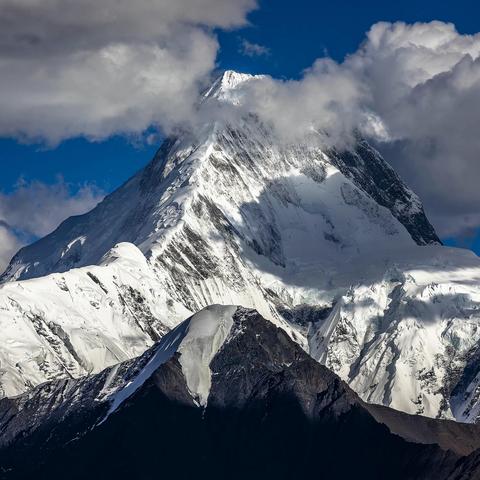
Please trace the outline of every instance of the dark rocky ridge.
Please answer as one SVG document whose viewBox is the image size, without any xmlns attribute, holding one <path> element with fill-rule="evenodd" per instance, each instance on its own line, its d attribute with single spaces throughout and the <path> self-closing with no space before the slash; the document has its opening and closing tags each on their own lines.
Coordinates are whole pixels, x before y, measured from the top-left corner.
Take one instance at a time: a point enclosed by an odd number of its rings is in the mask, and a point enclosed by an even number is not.
<svg viewBox="0 0 480 480">
<path fill-rule="evenodd" d="M 476 478 L 478 453 L 462 457 L 480 446 L 479 430 L 476 426 L 409 416 L 386 408 L 366 405 L 335 375 L 313 360 L 282 331 L 253 311 L 239 308 L 234 315 L 234 324 L 229 337 L 211 363 L 212 383 L 207 407 L 203 409 L 196 406 L 187 388 L 177 355 L 157 369 L 138 391 L 101 425 L 97 425 L 108 409 L 108 403 L 97 397 L 112 369 L 82 380 L 53 382 L 39 386 L 24 404 L 18 399 L 0 400 L 1 439 L 0 462 L 3 479 L 46 478 L 126 478 L 149 479 L 165 477 L 207 479 L 223 478 L 280 479 L 313 478 L 326 479 L 459 479 Z M 155 347 L 139 359 L 122 364 L 115 372 L 116 378 L 133 379 L 155 351 Z M 48 406 L 37 428 L 31 428 L 36 406 Z"/>
<path fill-rule="evenodd" d="M 350 151 L 339 152 L 334 150 L 330 152 L 334 164 L 346 177 L 351 179 L 355 184 L 366 192 L 379 204 L 389 209 L 392 213 L 406 228 L 416 243 L 420 245 L 442 243 L 426 216 L 422 205 L 418 202 L 418 211 L 413 213 L 408 207 L 415 201 L 410 190 L 406 188 L 404 184 L 393 168 L 384 161 L 379 152 L 370 146 L 364 139 L 358 138 L 355 148 Z"/>
</svg>

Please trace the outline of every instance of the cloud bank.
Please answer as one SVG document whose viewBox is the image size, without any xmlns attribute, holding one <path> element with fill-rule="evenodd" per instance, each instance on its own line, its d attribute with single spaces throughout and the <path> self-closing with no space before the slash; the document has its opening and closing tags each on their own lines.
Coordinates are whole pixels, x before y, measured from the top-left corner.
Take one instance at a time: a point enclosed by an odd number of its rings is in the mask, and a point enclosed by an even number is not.
<svg viewBox="0 0 480 480">
<path fill-rule="evenodd" d="M 346 63 L 372 91 L 372 103 L 368 106 L 381 116 L 385 128 L 389 133 L 389 141 L 379 145 L 399 172 L 423 198 L 427 211 L 440 234 L 445 236 L 466 234 L 480 225 L 480 191 L 477 186 L 480 175 L 480 138 L 477 132 L 480 119 L 480 34 L 472 36 L 459 34 L 451 24 L 434 22 L 427 24 L 406 25 L 402 23 L 392 24 L 378 24 L 372 27 L 365 46 Z"/>
<path fill-rule="evenodd" d="M 480 35 L 460 35 L 452 24 L 434 22 L 426 24 L 382 23 L 374 25 L 369 32 L 365 43 L 359 51 L 346 60 L 344 67 L 353 73 L 361 84 L 369 88 L 370 100 L 364 106 L 381 119 L 386 138 L 380 138 L 379 146 L 397 170 L 421 196 L 433 222 L 441 236 L 463 235 L 480 225 L 480 191 L 477 186 L 480 175 L 480 137 L 477 132 L 480 121 Z"/>
<path fill-rule="evenodd" d="M 104 138 L 115 133 L 141 133 L 154 124 L 167 131 L 191 115 L 198 94 L 214 68 L 218 45 L 213 28 L 229 29 L 245 24 L 247 13 L 256 6 L 254 0 L 109 0 L 0 0 L 0 136 L 11 136 L 28 140 L 41 140 L 54 144 L 64 139 L 80 135 L 95 139 Z"/>
</svg>

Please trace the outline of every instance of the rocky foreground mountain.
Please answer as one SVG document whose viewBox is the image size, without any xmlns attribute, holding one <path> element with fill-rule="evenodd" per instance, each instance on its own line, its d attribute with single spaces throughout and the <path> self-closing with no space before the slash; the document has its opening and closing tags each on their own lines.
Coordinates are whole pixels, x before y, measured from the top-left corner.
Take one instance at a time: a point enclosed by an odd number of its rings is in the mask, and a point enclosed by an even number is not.
<svg viewBox="0 0 480 480">
<path fill-rule="evenodd" d="M 361 137 L 339 149 L 327 146 L 320 135 L 309 132 L 294 143 L 287 143 L 251 114 L 206 123 L 200 129 L 166 140 L 151 163 L 86 215 L 69 218 L 55 232 L 18 252 L 3 275 L 0 287 L 0 396 L 11 397 L 28 391 L 46 381 L 79 378 L 140 355 L 185 318 L 211 304 L 235 304 L 254 309 L 283 330 L 317 361 L 339 375 L 363 400 L 409 413 L 476 423 L 479 415 L 480 261 L 471 251 L 442 247 L 418 199 L 374 149 Z M 255 77 L 227 72 L 207 92 L 203 101 L 237 108 Z"/>
<path fill-rule="evenodd" d="M 17 398 L 0 400 L 0 460 L 2 478 L 141 478 L 238 478 L 265 479 L 321 478 L 398 479 L 478 479 L 475 450 L 480 446 L 480 430 L 478 426 L 409 415 L 383 407 L 366 404 L 338 377 L 313 359 L 281 329 L 261 317 L 256 311 L 238 307 L 217 305 L 205 309 L 179 325 L 139 358 L 119 364 L 96 375 L 46 383 Z"/>
</svg>

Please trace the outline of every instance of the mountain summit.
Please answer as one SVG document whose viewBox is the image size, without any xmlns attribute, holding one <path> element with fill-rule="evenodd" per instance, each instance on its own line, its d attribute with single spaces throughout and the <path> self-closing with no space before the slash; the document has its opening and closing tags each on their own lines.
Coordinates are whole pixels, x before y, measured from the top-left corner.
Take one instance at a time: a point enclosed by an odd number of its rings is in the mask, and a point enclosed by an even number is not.
<svg viewBox="0 0 480 480">
<path fill-rule="evenodd" d="M 361 138 L 352 150 L 340 152 L 320 148 L 321 137 L 310 133 L 297 145 L 283 145 L 269 129 L 252 116 L 243 116 L 234 121 L 230 118 L 228 123 L 216 121 L 208 122 L 193 133 L 166 140 L 150 165 L 109 196 L 90 213 L 68 219 L 56 231 L 32 245 L 24 248 L 15 256 L 3 276 L 3 280 L 31 278 L 96 263 L 118 242 L 127 241 L 136 244 L 149 259 L 161 255 L 171 242 L 167 240 L 180 225 L 202 234 L 202 238 L 213 237 L 212 229 L 219 230 L 219 225 L 197 226 L 203 211 L 208 212 L 208 205 L 214 205 L 222 219 L 236 229 L 253 250 L 272 248 L 270 258 L 274 264 L 285 263 L 286 239 L 279 239 L 276 246 L 271 238 L 282 226 L 278 215 L 297 211 L 318 228 L 312 231 L 320 242 L 312 249 L 317 263 L 329 252 L 342 249 L 342 255 L 363 250 L 375 239 L 379 248 L 386 244 L 409 245 L 408 234 L 419 245 L 440 243 L 426 217 L 418 197 L 406 187 L 388 164 Z M 258 77 L 227 71 L 205 94 L 206 100 L 235 103 L 235 95 L 245 83 L 255 81 Z M 259 226 L 265 219 L 272 231 L 267 233 L 265 224 L 258 233 Z M 303 230 L 303 225 L 287 225 L 295 230 Z M 297 250 L 303 250 L 304 244 L 296 239 Z"/>
<path fill-rule="evenodd" d="M 295 144 L 282 142 L 269 126 L 240 109 L 241 116 L 207 122 L 194 131 L 166 140 L 151 163 L 87 214 L 66 220 L 55 232 L 18 252 L 2 277 L 0 289 L 1 326 L 5 340 L 0 359 L 3 371 L 0 384 L 4 397 L 19 394 L 43 382 L 93 373 L 141 354 L 168 331 L 190 315 L 211 304 L 235 304 L 254 309 L 288 333 L 311 356 L 338 374 L 365 400 L 411 413 L 474 422 L 479 415 L 477 363 L 480 334 L 480 260 L 470 252 L 443 247 L 426 217 L 421 202 L 374 149 L 361 137 L 348 150 L 324 146 L 321 136 L 309 132 Z M 204 102 L 225 102 L 234 109 L 241 104 L 244 84 L 259 78 L 227 71 L 205 94 Z"/>
</svg>

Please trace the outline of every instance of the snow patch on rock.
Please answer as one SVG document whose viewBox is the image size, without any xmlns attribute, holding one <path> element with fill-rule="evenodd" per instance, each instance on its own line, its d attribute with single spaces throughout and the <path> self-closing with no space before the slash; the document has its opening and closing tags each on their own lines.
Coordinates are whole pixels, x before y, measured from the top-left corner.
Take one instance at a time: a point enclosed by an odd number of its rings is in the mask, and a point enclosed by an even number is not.
<svg viewBox="0 0 480 480">
<path fill-rule="evenodd" d="M 102 419 L 101 424 L 141 387 L 155 372 L 160 366 L 170 360 L 176 352 L 180 353 L 180 362 L 187 386 L 193 398 L 202 406 L 206 405 L 211 385 L 211 376 L 210 363 L 223 345 L 229 334 L 233 325 L 233 316 L 238 306 L 210 305 L 183 322 L 162 338 L 155 348 L 155 352 L 142 370 L 120 390 L 115 393 L 110 399 L 111 404 L 106 416 Z"/>
<path fill-rule="evenodd" d="M 233 325 L 233 316 L 237 308 L 236 306 L 211 305 L 190 318 L 188 326 L 188 331 L 178 350 L 181 355 L 180 362 L 189 390 L 202 406 L 206 405 L 211 385 L 211 376 L 210 363 L 224 343 L 230 332 Z"/>
<path fill-rule="evenodd" d="M 103 423 L 108 417 L 120 407 L 120 405 L 133 395 L 154 373 L 160 366 L 170 360 L 177 350 L 180 344 L 186 335 L 191 319 L 188 319 L 164 336 L 155 349 L 155 353 L 146 365 L 134 379 L 129 382 L 110 399 L 111 403 L 109 410 L 104 418 L 99 424 Z"/>
</svg>

